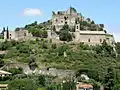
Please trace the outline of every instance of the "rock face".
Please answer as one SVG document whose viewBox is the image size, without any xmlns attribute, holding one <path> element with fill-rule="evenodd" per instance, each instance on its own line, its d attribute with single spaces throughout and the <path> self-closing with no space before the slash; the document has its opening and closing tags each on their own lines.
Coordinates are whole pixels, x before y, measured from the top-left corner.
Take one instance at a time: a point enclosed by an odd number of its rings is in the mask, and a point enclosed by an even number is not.
<svg viewBox="0 0 120 90">
<path fill-rule="evenodd" d="M 32 74 L 39 75 L 39 74 L 46 75 L 57 76 L 61 78 L 74 76 L 75 71 L 71 70 L 65 70 L 53 68 L 44 68 L 38 69 L 37 67 L 34 71 L 30 70 L 29 66 L 28 65 L 28 64 L 15 63 L 11 63 L 6 65 L 1 69 L 17 68 L 19 68 L 19 67 L 23 68 L 23 73 L 28 75 Z"/>
</svg>

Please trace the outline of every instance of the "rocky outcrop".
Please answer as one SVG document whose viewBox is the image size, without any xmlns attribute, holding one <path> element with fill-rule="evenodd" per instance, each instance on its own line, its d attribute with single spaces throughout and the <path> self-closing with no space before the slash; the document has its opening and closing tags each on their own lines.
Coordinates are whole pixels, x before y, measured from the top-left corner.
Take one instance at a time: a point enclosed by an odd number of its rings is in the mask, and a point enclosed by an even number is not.
<svg viewBox="0 0 120 90">
<path fill-rule="evenodd" d="M 61 78 L 74 76 L 75 71 L 71 70 L 67 70 L 52 68 L 47 68 L 43 67 L 45 68 L 39 68 L 41 69 L 36 68 L 34 71 L 30 70 L 29 65 L 28 64 L 16 63 L 8 63 L 10 64 L 6 64 L 5 67 L 4 65 L 2 69 L 4 69 L 8 70 L 10 68 L 19 68 L 19 67 L 23 68 L 23 73 L 28 75 L 33 74 L 37 75 L 41 74 L 44 75 L 57 76 Z"/>
</svg>

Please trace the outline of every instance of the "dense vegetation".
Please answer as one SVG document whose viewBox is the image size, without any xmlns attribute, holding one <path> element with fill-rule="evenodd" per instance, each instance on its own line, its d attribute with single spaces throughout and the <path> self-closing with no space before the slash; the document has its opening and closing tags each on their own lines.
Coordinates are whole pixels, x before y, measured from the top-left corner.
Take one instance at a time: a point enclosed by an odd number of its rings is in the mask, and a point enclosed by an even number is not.
<svg viewBox="0 0 120 90">
<path fill-rule="evenodd" d="M 70 41 L 74 38 L 74 34 L 71 33 L 75 31 L 75 29 L 74 28 L 70 28 L 66 23 L 63 27 L 59 32 L 57 32 L 55 27 L 50 27 L 52 21 L 48 21 L 43 23 L 37 24 L 37 22 L 27 25 L 24 27 L 27 29 L 33 34 L 33 36 L 37 37 L 35 41 L 30 40 L 21 42 L 13 41 L 15 40 L 2 42 L 0 44 L 0 50 L 2 51 L 6 51 L 6 53 L 4 54 L 0 54 L 0 67 L 4 66 L 6 64 L 13 62 L 27 63 L 29 66 L 30 70 L 35 70 L 35 68 L 39 68 L 41 64 L 45 66 L 46 67 L 53 67 L 59 69 L 69 69 L 74 70 L 76 71 L 75 76 L 74 78 L 75 78 L 79 81 L 85 82 L 86 83 L 90 83 L 94 86 L 95 90 L 99 90 L 100 85 L 104 85 L 105 89 L 106 90 L 120 90 L 120 60 L 120 43 L 118 42 L 114 48 L 110 46 L 104 41 L 101 45 L 91 46 L 85 45 L 82 43 L 76 44 L 72 43 L 68 44 L 62 43 L 64 44 L 58 44 L 52 43 L 52 40 L 44 39 L 47 38 L 47 31 L 45 30 L 51 29 L 57 33 L 60 37 L 61 42 L 62 41 Z M 75 90 L 75 86 L 74 79 L 71 80 L 72 79 L 67 79 L 65 83 L 62 83 L 62 85 L 59 83 L 54 82 L 55 77 L 46 78 L 46 76 L 27 76 L 23 74 L 23 69 L 21 68 L 12 68 L 7 71 L 12 72 L 13 76 L 14 77 L 8 77 L 0 78 L 1 82 L 0 83 L 9 83 L 9 89 L 12 90 L 17 90 L 15 89 L 22 90 L 36 90 L 40 88 L 39 90 Z M 85 21 L 77 21 L 76 19 L 76 23 L 79 23 L 81 27 L 80 27 L 83 31 L 87 26 L 87 29 L 92 30 L 97 30 L 102 31 L 105 25 L 101 24 L 99 29 L 98 26 L 96 26 L 94 21 L 92 21 L 88 18 L 89 23 Z M 89 81 L 85 81 L 84 79 L 80 77 L 81 73 L 87 75 L 90 79 Z M 18 28 L 15 29 L 18 30 Z"/>
<path fill-rule="evenodd" d="M 114 81 L 114 88 L 118 88 L 120 84 L 120 78 L 119 80 L 120 75 L 119 70 L 120 72 L 120 57 L 119 59 L 120 51 L 120 43 L 116 43 L 116 49 L 117 54 L 114 52 L 113 47 L 110 46 L 104 41 L 102 45 L 92 46 L 85 45 L 81 43 L 79 44 L 73 44 L 75 43 L 67 44 L 57 44 L 57 45 L 48 40 L 44 39 L 36 39 L 36 41 L 31 41 L 18 42 L 14 41 L 8 42 L 10 41 L 2 42 L 0 45 L 0 50 L 7 50 L 7 54 L 1 55 L 0 54 L 1 66 L 2 66 L 7 63 L 12 62 L 10 61 L 15 62 L 28 63 L 30 67 L 32 65 L 39 67 L 40 62 L 41 63 L 47 67 L 52 67 L 64 69 L 71 69 L 76 70 L 76 78 L 80 79 L 79 78 L 80 74 L 82 74 L 82 73 L 87 75 L 92 79 L 106 86 L 107 85 L 110 83 L 112 78 L 115 82 Z M 23 73 L 21 69 L 15 70 L 17 69 L 8 70 L 13 73 L 14 73 L 14 75 Z M 109 69 L 111 66 L 113 70 L 112 71 L 108 71 L 111 70 L 112 69 Z M 25 80 L 21 81 L 19 82 L 25 82 L 23 81 Z M 28 82 L 31 82 L 29 79 Z M 108 90 L 112 90 L 114 89 L 110 89 Z M 104 79 L 109 78 L 106 80 Z M 24 81 L 27 82 L 27 80 Z M 111 72 L 112 74 L 109 73 Z M 112 83 L 109 84 L 111 84 L 113 85 Z M 66 56 L 65 54 L 66 52 Z"/>
<path fill-rule="evenodd" d="M 25 30 L 26 29 L 31 33 L 32 33 L 33 36 L 43 38 L 47 38 L 47 31 L 45 31 L 50 29 L 51 21 L 49 20 L 46 22 L 45 22 L 38 24 L 36 20 L 34 23 L 33 23 L 25 26 Z"/>
</svg>

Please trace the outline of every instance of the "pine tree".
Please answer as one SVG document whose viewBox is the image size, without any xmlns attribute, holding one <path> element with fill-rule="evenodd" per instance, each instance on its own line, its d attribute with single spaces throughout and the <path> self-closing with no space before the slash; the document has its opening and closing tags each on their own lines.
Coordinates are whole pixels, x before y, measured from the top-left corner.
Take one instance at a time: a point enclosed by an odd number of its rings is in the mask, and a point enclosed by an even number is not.
<svg viewBox="0 0 120 90">
<path fill-rule="evenodd" d="M 7 25 L 7 39 L 9 39 L 9 30 Z"/>
<path fill-rule="evenodd" d="M 3 35 L 4 35 L 5 29 L 5 27 L 3 27 L 3 29 L 1 33 Z"/>
</svg>

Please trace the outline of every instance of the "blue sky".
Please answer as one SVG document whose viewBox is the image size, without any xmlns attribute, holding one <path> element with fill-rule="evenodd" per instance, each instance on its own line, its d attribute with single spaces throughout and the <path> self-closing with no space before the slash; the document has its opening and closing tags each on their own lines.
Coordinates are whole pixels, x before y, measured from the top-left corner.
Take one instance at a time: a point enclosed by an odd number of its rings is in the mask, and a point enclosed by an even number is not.
<svg viewBox="0 0 120 90">
<path fill-rule="evenodd" d="M 40 22 L 45 21 L 51 18 L 51 15 L 52 11 L 63 10 L 64 10 L 68 9 L 70 5 L 76 8 L 78 12 L 81 12 L 86 18 L 89 17 L 94 20 L 97 24 L 102 23 L 106 25 L 104 26 L 108 29 L 107 31 L 114 34 L 117 41 L 120 41 L 120 9 L 119 11 L 120 5 L 120 0 L 84 0 L 0 0 L 0 28 L 1 30 L 3 26 L 9 26 L 10 29 L 13 29 L 17 27 L 21 27 L 25 25 L 33 22 L 36 21 Z M 32 13 L 32 14 L 30 13 L 31 11 Z"/>
</svg>

